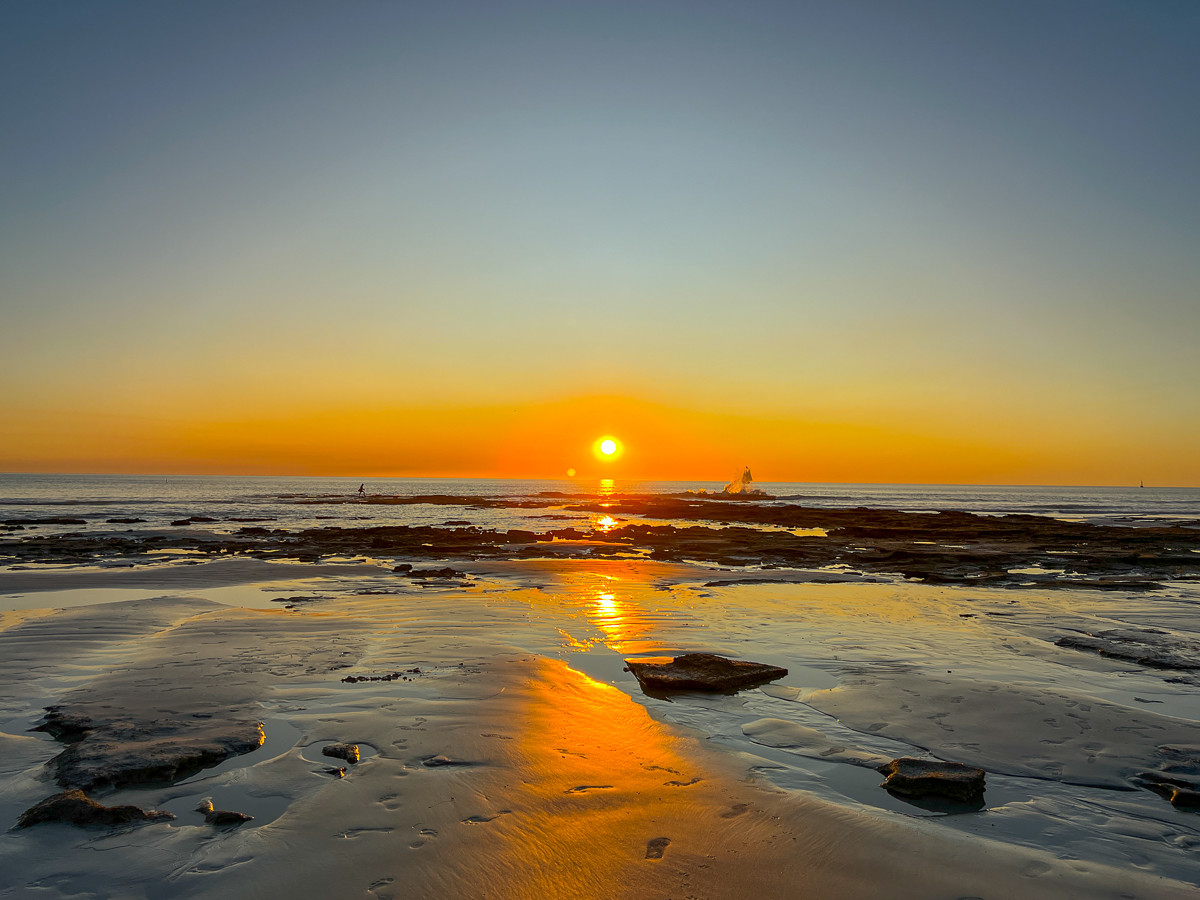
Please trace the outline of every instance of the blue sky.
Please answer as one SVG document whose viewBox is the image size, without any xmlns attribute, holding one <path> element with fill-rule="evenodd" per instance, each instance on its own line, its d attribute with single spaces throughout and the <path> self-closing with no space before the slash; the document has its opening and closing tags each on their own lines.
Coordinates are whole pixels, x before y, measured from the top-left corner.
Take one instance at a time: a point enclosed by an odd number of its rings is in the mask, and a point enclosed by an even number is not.
<svg viewBox="0 0 1200 900">
<path fill-rule="evenodd" d="M 295 421 L 347 408 L 398 420 L 427 408 L 523 408 L 604 393 L 677 410 L 732 409 L 795 427 L 871 427 L 975 448 L 978 467 L 946 466 L 947 477 L 989 481 L 1128 481 L 1132 456 L 1160 482 L 1200 484 L 1200 366 L 1193 346 L 1199 323 L 1200 7 L 1190 3 L 1050 2 L 1033 3 L 681 3 L 10 4 L 0 34 L 0 111 L 6 124 L 0 178 L 0 374 L 9 385 L 10 468 L 165 465 L 163 435 L 190 423 Z M 936 466 L 887 466 L 884 451 L 852 481 L 936 477 Z M 53 455 L 63 442 L 99 447 L 92 457 Z M 731 456 L 757 449 L 729 434 Z"/>
</svg>

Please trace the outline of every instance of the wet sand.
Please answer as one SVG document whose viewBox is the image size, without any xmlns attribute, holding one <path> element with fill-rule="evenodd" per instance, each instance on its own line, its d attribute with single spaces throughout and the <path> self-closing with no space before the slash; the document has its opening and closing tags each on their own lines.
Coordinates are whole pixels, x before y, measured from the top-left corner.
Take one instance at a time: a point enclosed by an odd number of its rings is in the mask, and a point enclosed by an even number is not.
<svg viewBox="0 0 1200 900">
<path fill-rule="evenodd" d="M 1181 772 L 1196 763 L 1200 712 L 1188 686 L 1168 681 L 1174 674 L 1057 646 L 1051 638 L 1100 619 L 1167 631 L 1184 597 L 1131 604 L 1107 592 L 1013 592 L 870 583 L 720 583 L 712 568 L 629 559 L 458 562 L 463 577 L 421 582 L 366 562 L 322 568 L 245 559 L 149 568 L 3 572 L 0 589 L 11 610 L 0 618 L 0 814 L 6 822 L 61 788 L 63 768 L 51 762 L 73 746 L 30 731 L 50 706 L 89 721 L 95 753 L 84 770 L 96 800 L 171 811 L 176 820 L 133 827 L 37 826 L 0 835 L 0 896 L 38 896 L 557 897 L 948 897 L 1194 897 L 1200 817 L 1136 785 L 1141 771 Z M 787 679 L 733 696 L 646 697 L 623 667 L 624 657 L 712 651 L 789 667 Z M 987 805 L 982 811 L 947 815 L 887 795 L 870 764 L 904 754 L 979 764 L 988 770 Z M 224 763 L 149 783 L 111 778 L 106 762 L 176 755 L 199 746 L 234 748 Z M 256 818 L 239 827 L 213 828 L 194 808 L 204 799 Z M 364 759 L 350 766 L 321 754 L 329 742 L 359 743 Z M 235 741 L 260 722 L 266 743 L 248 753 Z"/>
</svg>

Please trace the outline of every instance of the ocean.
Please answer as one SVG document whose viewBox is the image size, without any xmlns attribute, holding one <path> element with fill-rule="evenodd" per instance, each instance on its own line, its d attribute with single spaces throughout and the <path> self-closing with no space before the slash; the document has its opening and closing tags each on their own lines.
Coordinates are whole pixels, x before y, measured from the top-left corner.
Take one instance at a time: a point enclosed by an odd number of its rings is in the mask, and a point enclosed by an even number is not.
<svg viewBox="0 0 1200 900">
<path fill-rule="evenodd" d="M 671 494 L 692 491 L 720 491 L 725 482 L 410 478 L 361 480 L 321 477 L 0 474 L 0 522 L 35 519 L 70 519 L 75 521 L 35 526 L 39 533 L 125 530 L 130 524 L 109 519 L 140 519 L 143 528 L 164 526 L 197 514 L 217 520 L 208 526 L 214 531 L 235 530 L 249 520 L 270 521 L 273 528 L 297 529 L 326 526 L 437 525 L 454 520 L 485 528 L 541 530 L 589 524 L 595 515 L 556 508 L 480 508 L 464 504 L 376 504 L 356 502 L 361 483 L 367 496 L 412 497 L 430 495 L 510 501 L 545 499 L 545 494 Z M 755 482 L 768 495 L 755 501 L 766 504 L 789 503 L 821 508 L 883 508 L 910 511 L 962 510 L 988 515 L 1033 514 L 1075 521 L 1134 526 L 1200 523 L 1200 488 L 1126 487 L 831 484 L 789 482 Z"/>
</svg>

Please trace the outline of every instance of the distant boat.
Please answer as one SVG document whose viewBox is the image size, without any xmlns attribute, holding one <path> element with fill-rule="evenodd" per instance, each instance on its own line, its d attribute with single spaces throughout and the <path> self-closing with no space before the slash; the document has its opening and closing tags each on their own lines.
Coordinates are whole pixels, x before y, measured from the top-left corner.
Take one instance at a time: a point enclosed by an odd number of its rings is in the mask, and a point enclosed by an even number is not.
<svg viewBox="0 0 1200 900">
<path fill-rule="evenodd" d="M 1144 481 L 1140 481 L 1139 484 L 1139 488 L 1144 488 Z"/>
</svg>

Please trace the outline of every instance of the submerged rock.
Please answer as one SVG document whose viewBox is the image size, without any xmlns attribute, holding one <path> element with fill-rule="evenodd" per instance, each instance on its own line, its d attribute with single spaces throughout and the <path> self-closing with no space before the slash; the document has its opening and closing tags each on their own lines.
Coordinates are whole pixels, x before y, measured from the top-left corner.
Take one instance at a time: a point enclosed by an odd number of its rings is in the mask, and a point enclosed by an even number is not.
<svg viewBox="0 0 1200 900">
<path fill-rule="evenodd" d="M 464 760 L 456 759 L 443 755 L 437 755 L 423 760 L 423 765 L 431 768 L 472 766 L 471 762 Z"/>
<path fill-rule="evenodd" d="M 322 754 L 329 757 L 343 759 L 352 764 L 357 764 L 360 760 L 360 752 L 357 744 L 349 743 L 335 743 L 322 748 Z"/>
<path fill-rule="evenodd" d="M 106 807 L 89 798 L 80 790 L 70 790 L 49 797 L 24 812 L 17 821 L 17 827 L 24 828 L 37 824 L 56 822 L 80 825 L 119 825 L 171 820 L 176 817 L 168 811 L 148 810 L 132 805 Z"/>
<path fill-rule="evenodd" d="M 685 654 L 674 658 L 668 662 L 644 660 L 626 660 L 627 667 L 636 677 L 644 690 L 659 691 L 734 691 L 768 682 L 786 676 L 789 671 L 785 668 L 741 660 L 733 660 L 711 654 Z"/>
<path fill-rule="evenodd" d="M 1056 640 L 1055 644 L 1060 647 L 1091 652 L 1114 659 L 1133 662 L 1146 667 L 1165 669 L 1200 670 L 1200 643 L 1184 639 L 1156 629 L 1113 629 L 1090 634 L 1065 635 Z"/>
<path fill-rule="evenodd" d="M 887 776 L 880 786 L 894 793 L 908 797 L 939 797 L 967 803 L 981 801 L 985 790 L 985 770 L 958 763 L 926 760 L 903 757 L 877 767 L 877 771 Z"/>
<path fill-rule="evenodd" d="M 251 820 L 255 817 L 239 812 L 226 810 L 216 810 L 211 800 L 206 799 L 196 807 L 196 811 L 204 814 L 206 824 L 217 826 L 236 826 Z"/>
</svg>

